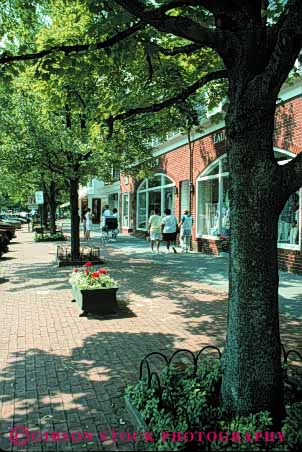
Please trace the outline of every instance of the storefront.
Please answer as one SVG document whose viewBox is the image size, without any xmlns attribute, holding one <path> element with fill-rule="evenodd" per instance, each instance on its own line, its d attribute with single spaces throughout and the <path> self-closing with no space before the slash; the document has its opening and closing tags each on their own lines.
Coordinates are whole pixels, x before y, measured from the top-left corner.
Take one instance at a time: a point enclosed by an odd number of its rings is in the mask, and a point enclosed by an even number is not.
<svg viewBox="0 0 302 452">
<path fill-rule="evenodd" d="M 226 154 L 225 154 L 207 167 L 197 179 L 197 206 L 196 210 L 197 214 L 197 237 L 204 239 L 217 240 L 225 241 L 230 236 L 230 217 L 229 194 L 229 177 Z M 278 248 L 282 249 L 297 250 L 301 250 L 301 205 L 302 189 L 290 197 L 285 206 L 279 218 L 278 229 Z M 295 155 L 287 151 L 279 149 L 275 149 L 275 157 L 279 165 L 283 165 L 289 162 Z"/>
<path fill-rule="evenodd" d="M 108 205 L 111 210 L 116 207 L 119 212 L 119 203 L 120 185 L 119 181 L 111 184 L 107 184 L 103 182 L 93 178 L 93 180 L 86 185 L 88 186 L 80 187 L 79 191 L 80 205 L 80 216 L 84 212 L 89 208 L 91 209 L 93 222 L 95 224 L 99 224 L 101 220 L 101 217 L 104 206 Z"/>
<path fill-rule="evenodd" d="M 202 125 L 202 131 L 192 131 L 190 147 L 186 135 L 176 134 L 154 148 L 153 154 L 158 160 L 158 167 L 153 176 L 142 181 L 138 181 L 124 175 L 120 179 L 121 195 L 121 223 L 123 232 L 132 232 L 140 234 L 146 230 L 148 219 L 155 208 L 159 208 L 163 216 L 165 208 L 170 208 L 179 221 L 184 209 L 190 209 L 194 220 L 192 242 L 193 248 L 203 253 L 219 255 L 228 251 L 230 232 L 229 174 L 227 160 L 227 143 L 225 137 L 224 122 L 213 123 L 209 117 Z M 284 165 L 302 151 L 302 89 L 301 80 L 284 88 L 280 94 L 276 112 L 274 143 L 275 157 L 279 165 Z M 302 241 L 301 237 L 302 209 L 302 192 L 300 188 L 287 202 L 279 218 L 278 233 L 279 268 L 302 273 Z"/>
<path fill-rule="evenodd" d="M 174 200 L 175 184 L 173 180 L 163 174 L 156 174 L 152 177 L 144 180 L 140 185 L 137 191 L 137 204 L 136 225 L 136 229 L 144 231 L 147 230 L 148 218 L 153 214 L 155 209 L 158 208 L 163 216 L 166 208 L 170 209 L 174 214 Z"/>
</svg>

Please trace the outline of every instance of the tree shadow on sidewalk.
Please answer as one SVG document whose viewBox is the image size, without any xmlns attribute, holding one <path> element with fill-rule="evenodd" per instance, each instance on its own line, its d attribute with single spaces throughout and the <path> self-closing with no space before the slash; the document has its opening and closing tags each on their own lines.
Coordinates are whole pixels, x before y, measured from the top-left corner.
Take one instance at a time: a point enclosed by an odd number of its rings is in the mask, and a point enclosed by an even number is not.
<svg viewBox="0 0 302 452">
<path fill-rule="evenodd" d="M 10 450 L 9 431 L 13 426 L 23 426 L 31 432 L 50 431 L 48 444 L 41 444 L 42 449 L 56 450 L 55 442 L 51 444 L 51 432 L 89 432 L 93 434 L 92 445 L 84 441 L 80 444 L 81 449 L 103 450 L 97 438 L 97 433 L 103 431 L 110 436 L 112 430 L 121 431 L 133 431 L 133 427 L 128 423 L 123 396 L 126 385 L 137 381 L 139 364 L 144 355 L 153 351 L 160 351 L 169 356 L 174 352 L 174 335 L 141 333 L 103 332 L 85 338 L 82 346 L 73 348 L 70 354 L 51 352 L 35 348 L 13 354 L 7 367 L 2 369 L 0 382 L 2 409 L 2 419 L 0 423 L 0 450 Z M 60 450 L 68 450 L 73 441 L 63 441 L 59 446 Z M 34 442 L 29 442 L 28 451 L 36 450 Z M 129 450 L 133 450 L 133 444 L 129 443 Z"/>
</svg>

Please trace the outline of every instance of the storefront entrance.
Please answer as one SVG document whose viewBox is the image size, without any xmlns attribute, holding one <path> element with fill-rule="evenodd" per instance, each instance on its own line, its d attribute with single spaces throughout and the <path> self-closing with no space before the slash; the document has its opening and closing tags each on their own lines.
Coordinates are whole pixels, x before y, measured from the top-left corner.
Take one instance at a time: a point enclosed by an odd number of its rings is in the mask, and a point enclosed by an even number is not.
<svg viewBox="0 0 302 452">
<path fill-rule="evenodd" d="M 174 194 L 175 184 L 168 176 L 161 174 L 155 174 L 154 176 L 143 181 L 137 191 L 137 230 L 146 230 L 147 228 L 148 218 L 153 214 L 155 209 L 159 208 L 163 217 L 165 209 L 169 208 L 174 213 Z"/>
</svg>

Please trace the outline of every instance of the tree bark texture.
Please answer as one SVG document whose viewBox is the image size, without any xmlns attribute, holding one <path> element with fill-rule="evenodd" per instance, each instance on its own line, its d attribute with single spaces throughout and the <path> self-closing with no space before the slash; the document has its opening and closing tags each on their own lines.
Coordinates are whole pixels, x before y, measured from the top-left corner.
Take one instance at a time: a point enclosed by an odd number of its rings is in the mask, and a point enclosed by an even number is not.
<svg viewBox="0 0 302 452">
<path fill-rule="evenodd" d="M 224 406 L 230 414 L 246 415 L 264 410 L 270 411 L 276 420 L 284 415 L 283 387 L 281 361 L 281 347 L 279 327 L 278 295 L 277 230 L 281 203 L 285 201 L 282 197 L 282 180 L 278 165 L 274 158 L 272 141 L 274 125 L 275 102 L 255 96 L 256 92 L 240 90 L 240 100 L 237 93 L 231 100 L 226 122 L 230 176 L 231 242 L 230 260 L 228 322 L 226 344 L 222 362 L 223 368 L 222 398 Z"/>
<path fill-rule="evenodd" d="M 72 260 L 78 260 L 80 256 L 80 234 L 79 230 L 80 224 L 80 219 L 78 210 L 78 203 L 79 203 L 78 199 L 79 179 L 77 178 L 71 178 L 69 182 L 70 182 L 70 198 L 71 220 L 71 250 Z"/>
</svg>

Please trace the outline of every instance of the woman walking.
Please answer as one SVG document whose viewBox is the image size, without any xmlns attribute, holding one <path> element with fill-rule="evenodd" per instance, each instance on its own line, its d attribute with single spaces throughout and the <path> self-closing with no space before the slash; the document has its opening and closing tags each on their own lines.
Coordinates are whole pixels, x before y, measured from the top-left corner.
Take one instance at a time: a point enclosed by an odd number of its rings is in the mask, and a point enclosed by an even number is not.
<svg viewBox="0 0 302 452">
<path fill-rule="evenodd" d="M 166 243 L 167 252 L 169 252 L 170 248 L 171 243 L 172 244 L 172 248 L 174 253 L 178 253 L 175 247 L 176 246 L 177 226 L 178 226 L 176 217 L 173 215 L 171 215 L 171 211 L 170 209 L 166 209 L 165 211 L 165 215 L 162 220 L 161 224 L 161 228 L 163 236 L 163 239 Z"/>
<path fill-rule="evenodd" d="M 92 217 L 91 210 L 92 209 L 88 208 L 86 214 L 85 213 L 86 223 L 86 231 L 85 235 L 87 240 L 91 239 L 90 238 L 90 234 L 92 227 Z"/>
<path fill-rule="evenodd" d="M 83 230 L 84 236 L 84 240 L 86 237 L 86 219 L 85 214 L 86 216 L 86 211 L 84 211 L 82 215 Z"/>
</svg>

